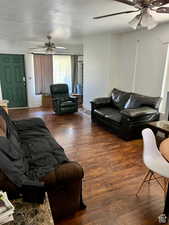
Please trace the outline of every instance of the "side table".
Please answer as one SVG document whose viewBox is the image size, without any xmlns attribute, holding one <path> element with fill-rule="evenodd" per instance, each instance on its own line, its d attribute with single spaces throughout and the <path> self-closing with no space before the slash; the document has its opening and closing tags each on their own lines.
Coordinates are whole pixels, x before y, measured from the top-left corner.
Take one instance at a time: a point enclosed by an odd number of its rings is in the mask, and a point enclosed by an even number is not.
<svg viewBox="0 0 169 225">
<path fill-rule="evenodd" d="M 51 96 L 42 96 L 42 106 L 46 108 L 52 108 L 52 100 Z"/>
<path fill-rule="evenodd" d="M 83 102 L 82 101 L 83 98 L 82 95 L 75 93 L 70 94 L 78 99 L 78 106 L 81 107 Z"/>
<path fill-rule="evenodd" d="M 164 134 L 166 138 L 169 137 L 169 121 L 161 120 L 163 121 L 157 121 L 148 123 L 148 127 L 153 130 L 153 131 L 156 135 L 158 131 L 159 133 L 159 131 Z"/>
</svg>

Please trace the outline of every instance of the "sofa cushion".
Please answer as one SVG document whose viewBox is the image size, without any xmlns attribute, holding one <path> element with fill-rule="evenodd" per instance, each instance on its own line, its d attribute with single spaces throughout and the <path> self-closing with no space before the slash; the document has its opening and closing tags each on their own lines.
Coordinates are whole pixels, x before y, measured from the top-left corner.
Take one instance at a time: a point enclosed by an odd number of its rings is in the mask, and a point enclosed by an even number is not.
<svg viewBox="0 0 169 225">
<path fill-rule="evenodd" d="M 141 95 L 134 93 L 132 93 L 129 98 L 124 107 L 126 109 L 130 109 L 137 108 L 143 106 L 148 106 L 152 107 L 156 109 L 158 109 L 159 105 L 160 105 L 161 99 L 160 97 L 152 97 Z"/>
<path fill-rule="evenodd" d="M 151 107 L 140 107 L 138 108 L 129 109 L 125 109 L 120 112 L 121 114 L 126 116 L 129 117 L 133 118 L 141 116 L 143 116 L 151 114 L 156 114 L 157 112 L 157 110 L 156 110 Z"/>
<path fill-rule="evenodd" d="M 121 117 L 122 117 L 119 110 L 111 107 L 101 107 L 103 108 L 96 109 L 95 108 L 94 113 L 99 114 L 99 115 L 104 117 L 115 121 L 119 123 L 121 121 Z"/>
<path fill-rule="evenodd" d="M 139 97 L 138 99 L 135 95 L 131 94 L 124 107 L 124 109 L 134 109 L 140 107 L 141 103 L 139 99 Z"/>
<path fill-rule="evenodd" d="M 113 106 L 114 106 L 120 110 L 124 109 L 124 107 L 126 103 L 130 96 L 130 93 L 119 90 L 114 88 L 112 92 L 112 100 Z"/>
</svg>

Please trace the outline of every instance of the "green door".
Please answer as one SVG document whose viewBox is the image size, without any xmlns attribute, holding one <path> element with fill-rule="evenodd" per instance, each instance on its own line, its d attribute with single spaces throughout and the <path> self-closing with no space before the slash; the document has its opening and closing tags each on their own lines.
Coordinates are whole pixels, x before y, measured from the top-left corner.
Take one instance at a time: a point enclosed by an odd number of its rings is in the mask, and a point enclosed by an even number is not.
<svg viewBox="0 0 169 225">
<path fill-rule="evenodd" d="M 1 54 L 0 54 L 0 77 L 2 92 L 3 99 L 9 100 L 9 107 L 26 107 L 27 105 L 26 85 L 25 71 L 24 56 L 22 55 Z"/>
</svg>

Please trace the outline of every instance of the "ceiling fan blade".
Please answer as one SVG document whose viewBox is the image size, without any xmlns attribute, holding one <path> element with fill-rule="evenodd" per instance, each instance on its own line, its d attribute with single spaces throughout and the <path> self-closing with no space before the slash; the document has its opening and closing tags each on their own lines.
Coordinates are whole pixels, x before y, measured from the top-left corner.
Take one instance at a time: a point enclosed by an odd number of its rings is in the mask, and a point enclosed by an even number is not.
<svg viewBox="0 0 169 225">
<path fill-rule="evenodd" d="M 158 13 L 169 13 L 169 7 L 159 7 L 161 8 L 157 8 L 156 11 Z"/>
<path fill-rule="evenodd" d="M 27 50 L 30 52 L 36 52 L 34 53 L 39 52 L 44 52 L 46 50 L 43 48 L 35 48 L 33 49 L 34 48 Z"/>
<path fill-rule="evenodd" d="M 94 17 L 93 19 L 99 19 L 107 17 L 109 17 L 122 14 L 127 14 L 140 11 L 140 9 L 138 10 L 133 10 L 121 12 L 117 13 L 109 14 L 101 16 Z"/>
<path fill-rule="evenodd" d="M 43 49 L 47 47 L 44 46 L 36 46 L 38 47 L 30 48 L 28 49 L 34 50 L 39 49 Z"/>
<path fill-rule="evenodd" d="M 159 7 L 169 3 L 169 0 L 155 0 L 151 2 L 151 6 L 152 5 L 155 7 Z"/>
<path fill-rule="evenodd" d="M 55 49 L 66 50 L 68 49 L 62 46 L 56 46 Z"/>
<path fill-rule="evenodd" d="M 133 6 L 135 5 L 135 2 L 128 0 L 113 0 L 115 1 L 123 3 L 128 5 Z"/>
</svg>

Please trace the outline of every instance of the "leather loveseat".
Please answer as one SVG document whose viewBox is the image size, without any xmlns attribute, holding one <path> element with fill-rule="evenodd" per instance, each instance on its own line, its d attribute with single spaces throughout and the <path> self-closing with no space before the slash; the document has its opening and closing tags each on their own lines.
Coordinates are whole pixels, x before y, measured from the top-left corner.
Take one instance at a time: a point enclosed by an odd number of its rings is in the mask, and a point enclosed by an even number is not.
<svg viewBox="0 0 169 225">
<path fill-rule="evenodd" d="M 82 200 L 82 179 L 84 175 L 82 167 L 76 162 L 70 161 L 65 154 L 63 149 L 55 140 L 51 135 L 44 122 L 39 118 L 35 118 L 24 120 L 12 121 L 5 111 L 0 106 L 0 190 L 6 191 L 11 198 L 17 198 L 22 196 L 25 200 L 32 202 L 41 202 L 44 195 L 42 193 L 47 191 L 53 215 L 55 221 L 61 218 L 66 217 L 85 207 Z"/>
<path fill-rule="evenodd" d="M 93 122 L 98 122 L 102 124 L 106 127 L 110 129 L 116 134 L 120 137 L 126 140 L 130 140 L 141 137 L 141 130 L 146 127 L 148 122 L 156 121 L 159 120 L 159 113 L 158 109 L 161 101 L 161 97 L 151 97 L 145 96 L 135 93 L 131 93 L 122 91 L 114 88 L 110 97 L 97 98 L 91 101 L 91 117 Z"/>
</svg>

